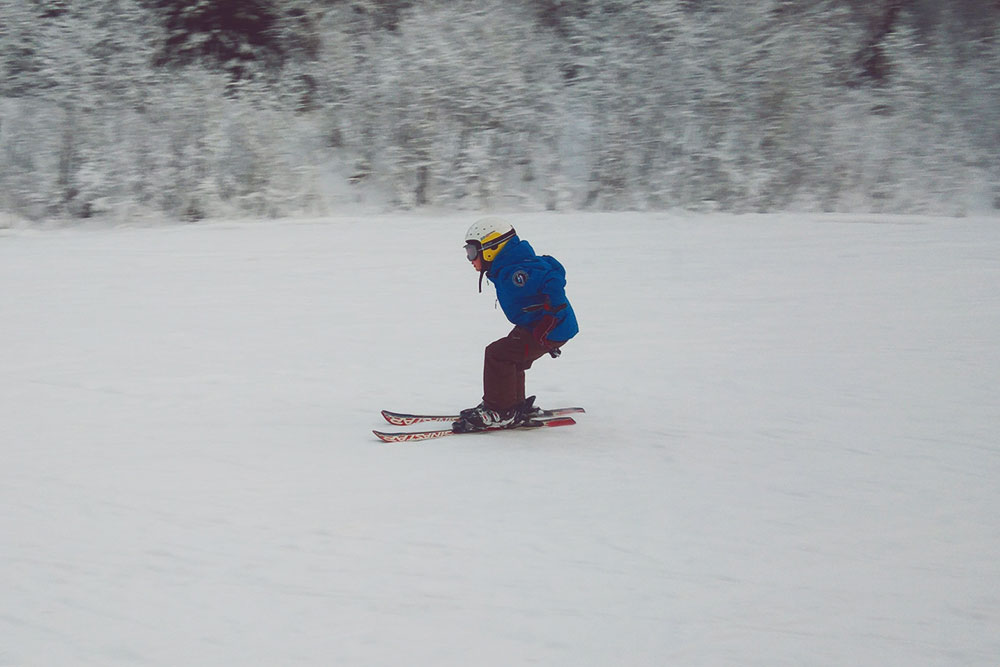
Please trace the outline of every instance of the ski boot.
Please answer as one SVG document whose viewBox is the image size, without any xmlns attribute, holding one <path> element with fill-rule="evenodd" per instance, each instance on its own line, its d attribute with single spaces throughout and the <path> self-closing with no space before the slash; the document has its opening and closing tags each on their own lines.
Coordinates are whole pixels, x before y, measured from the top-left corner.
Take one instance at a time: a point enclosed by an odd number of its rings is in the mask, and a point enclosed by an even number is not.
<svg viewBox="0 0 1000 667">
<path fill-rule="evenodd" d="M 530 396 L 522 403 L 519 409 L 522 416 L 522 422 L 528 422 L 543 416 L 543 410 L 533 404 L 537 396 Z"/>
<path fill-rule="evenodd" d="M 515 428 L 524 421 L 520 411 L 521 406 L 516 406 L 507 410 L 500 411 L 487 408 L 482 402 L 479 406 L 461 411 L 459 420 L 453 423 L 453 432 L 467 432 L 511 428 Z"/>
</svg>

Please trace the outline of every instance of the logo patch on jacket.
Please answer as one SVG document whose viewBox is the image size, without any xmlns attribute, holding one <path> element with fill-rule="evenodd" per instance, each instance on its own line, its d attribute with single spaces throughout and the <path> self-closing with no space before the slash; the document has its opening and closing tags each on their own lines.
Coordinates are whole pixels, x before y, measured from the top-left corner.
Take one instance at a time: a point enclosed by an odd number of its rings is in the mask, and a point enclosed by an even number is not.
<svg viewBox="0 0 1000 667">
<path fill-rule="evenodd" d="M 526 271 L 518 269 L 512 276 L 512 282 L 518 287 L 524 287 L 527 282 L 528 278 L 528 274 Z"/>
</svg>

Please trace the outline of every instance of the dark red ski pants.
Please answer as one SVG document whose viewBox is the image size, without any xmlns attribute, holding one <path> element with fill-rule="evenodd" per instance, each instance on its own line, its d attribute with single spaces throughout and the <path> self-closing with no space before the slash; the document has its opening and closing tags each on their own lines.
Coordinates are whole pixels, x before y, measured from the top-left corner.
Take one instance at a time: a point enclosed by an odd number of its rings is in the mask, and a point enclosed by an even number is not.
<svg viewBox="0 0 1000 667">
<path fill-rule="evenodd" d="M 487 408 L 498 410 L 506 410 L 523 402 L 525 398 L 525 371 L 531 367 L 533 362 L 550 351 L 536 341 L 529 330 L 519 327 L 516 327 L 505 337 L 495 341 L 486 347 L 484 367 L 484 402 Z"/>
</svg>

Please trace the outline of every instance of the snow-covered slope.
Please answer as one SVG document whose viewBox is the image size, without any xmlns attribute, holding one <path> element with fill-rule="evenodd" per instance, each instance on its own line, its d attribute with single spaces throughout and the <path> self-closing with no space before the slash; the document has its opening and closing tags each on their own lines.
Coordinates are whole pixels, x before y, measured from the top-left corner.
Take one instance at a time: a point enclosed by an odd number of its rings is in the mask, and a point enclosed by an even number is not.
<svg viewBox="0 0 1000 667">
<path fill-rule="evenodd" d="M 471 216 L 398 216 L 100 230 L 0 231 L 0 665 L 857 665 L 996 665 L 1000 659 L 1000 398 L 1000 225 L 997 220 L 812 216 L 531 215 L 511 216 L 522 237 L 564 262 L 582 331 L 560 360 L 542 359 L 528 375 L 529 388 L 542 405 L 582 404 L 589 410 L 574 428 L 455 437 L 421 444 L 385 445 L 372 437 L 380 408 L 448 411 L 479 402 L 482 347 L 509 329 L 488 288 L 480 296 L 461 246 Z"/>
</svg>

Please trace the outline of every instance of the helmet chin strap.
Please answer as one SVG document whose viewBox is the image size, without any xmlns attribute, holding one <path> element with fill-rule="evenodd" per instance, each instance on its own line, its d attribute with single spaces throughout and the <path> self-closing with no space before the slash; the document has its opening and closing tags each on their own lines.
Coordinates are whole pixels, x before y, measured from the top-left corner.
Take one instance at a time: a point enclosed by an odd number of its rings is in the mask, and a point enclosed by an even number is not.
<svg viewBox="0 0 1000 667">
<path fill-rule="evenodd" d="M 487 263 L 483 259 L 481 266 L 479 277 L 479 293 L 482 293 L 482 287 L 483 277 L 488 270 Z"/>
</svg>

